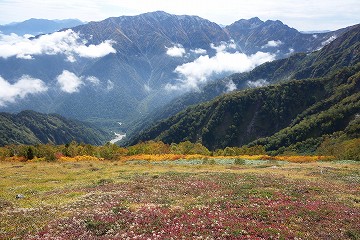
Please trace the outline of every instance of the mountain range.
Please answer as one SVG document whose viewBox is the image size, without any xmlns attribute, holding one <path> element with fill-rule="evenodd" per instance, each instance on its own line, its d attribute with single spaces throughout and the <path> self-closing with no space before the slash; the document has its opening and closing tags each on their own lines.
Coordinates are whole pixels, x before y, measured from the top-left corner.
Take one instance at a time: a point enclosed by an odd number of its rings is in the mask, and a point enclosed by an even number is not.
<svg viewBox="0 0 360 240">
<path fill-rule="evenodd" d="M 37 19 L 33 18 L 22 22 L 16 22 L 4 25 L 0 25 L 0 33 L 9 35 L 13 33 L 21 36 L 27 34 L 34 35 L 34 36 L 42 34 L 51 33 L 58 31 L 62 29 L 74 27 L 85 23 L 77 19 L 52 20 L 44 19 Z"/>
<path fill-rule="evenodd" d="M 256 145 L 264 145 L 267 151 L 283 152 L 287 149 L 305 150 L 314 149 L 323 141 L 324 137 L 332 135 L 352 138 L 360 136 L 360 54 L 360 25 L 356 25 L 319 51 L 308 54 L 301 53 L 295 54 L 288 58 L 266 63 L 256 68 L 249 73 L 235 74 L 208 86 L 192 100 L 195 94 L 189 94 L 180 101 L 172 104 L 179 109 L 184 108 L 191 103 L 196 103 L 213 97 L 223 91 L 230 81 L 239 89 L 246 87 L 257 87 L 252 89 L 237 91 L 220 96 L 210 101 L 187 108 L 179 113 L 157 123 L 130 138 L 129 144 L 155 139 L 168 143 L 186 141 L 199 142 L 213 150 L 229 146 Z M 171 113 L 164 111 L 156 117 L 161 118 Z"/>
<path fill-rule="evenodd" d="M 312 52 L 322 48 L 350 28 L 324 33 L 303 34 L 279 21 L 262 21 L 257 18 L 246 20 L 242 19 L 226 27 L 221 27 L 217 24 L 196 16 L 173 15 L 160 11 L 138 15 L 109 18 L 99 22 L 92 22 L 46 35 L 40 35 L 34 38 L 5 38 L 1 39 L 0 54 L 0 82 L 4 89 L 11 89 L 0 100 L 0 111 L 17 112 L 29 109 L 47 113 L 56 113 L 69 117 L 91 122 L 108 129 L 119 130 L 117 122 L 124 123 L 121 130 L 126 131 L 133 125 L 134 120 L 160 109 L 171 101 L 188 92 L 199 92 L 211 82 L 236 72 L 248 72 L 262 63 L 290 56 L 298 52 Z M 26 44 L 27 48 L 21 48 L 18 42 Z M 21 86 L 32 86 L 22 90 Z"/>
<path fill-rule="evenodd" d="M 265 63 L 249 72 L 241 73 L 236 73 L 208 84 L 201 88 L 201 91 L 187 93 L 171 101 L 160 109 L 149 114 L 145 117 L 133 122 L 131 127 L 128 130 L 128 141 L 132 142 L 131 138 L 142 130 L 149 127 L 155 122 L 172 116 L 190 106 L 211 100 L 216 97 L 232 90 L 239 90 L 265 86 L 271 84 L 285 82 L 294 79 L 304 79 L 309 78 L 322 77 L 334 71 L 346 66 L 351 66 L 360 61 L 357 51 L 357 38 L 350 39 L 344 39 L 347 35 L 341 36 L 338 40 L 322 49 L 311 54 L 305 53 L 294 54 L 287 58 L 276 60 L 271 62 Z M 358 29 L 359 24 L 348 28 L 352 32 L 357 32 L 353 29 Z"/>
</svg>

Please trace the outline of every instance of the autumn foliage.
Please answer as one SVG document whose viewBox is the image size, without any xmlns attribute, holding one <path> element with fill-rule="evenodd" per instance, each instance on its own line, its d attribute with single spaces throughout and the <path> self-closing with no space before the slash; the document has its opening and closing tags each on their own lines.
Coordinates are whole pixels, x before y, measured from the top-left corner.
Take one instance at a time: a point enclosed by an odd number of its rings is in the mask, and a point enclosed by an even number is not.
<svg viewBox="0 0 360 240">
<path fill-rule="evenodd" d="M 64 145 L 50 145 L 50 144 L 31 146 L 25 145 L 11 145 L 0 148 L 0 160 L 5 161 L 60 161 L 101 161 L 106 160 L 126 162 L 129 161 L 138 161 L 142 160 L 149 161 L 169 161 L 183 159 L 183 160 L 200 159 L 227 159 L 231 158 L 251 160 L 269 160 L 284 161 L 300 163 L 311 162 L 336 159 L 335 157 L 326 155 L 322 156 L 271 156 L 267 155 L 264 146 L 242 147 L 229 147 L 211 152 L 206 147 L 199 143 L 192 143 L 188 141 L 177 144 L 166 144 L 160 141 L 149 141 L 140 143 L 136 145 L 124 148 L 117 145 L 108 143 L 103 146 L 95 146 L 87 144 L 79 144 L 74 142 Z M 347 145 L 353 145 L 353 143 Z"/>
</svg>

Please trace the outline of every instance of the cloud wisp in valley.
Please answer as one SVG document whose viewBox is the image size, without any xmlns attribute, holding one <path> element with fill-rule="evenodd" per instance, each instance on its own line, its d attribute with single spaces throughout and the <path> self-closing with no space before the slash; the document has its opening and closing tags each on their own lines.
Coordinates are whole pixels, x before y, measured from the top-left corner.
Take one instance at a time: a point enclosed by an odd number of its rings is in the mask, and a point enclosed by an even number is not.
<svg viewBox="0 0 360 240">
<path fill-rule="evenodd" d="M 8 105 L 8 104 L 17 102 L 17 101 L 25 98 L 30 95 L 33 95 L 43 93 L 52 90 L 60 89 L 63 93 L 71 94 L 79 92 L 82 86 L 91 86 L 97 89 L 101 89 L 107 91 L 111 91 L 114 87 L 114 83 L 109 80 L 103 83 L 95 76 L 78 76 L 74 73 L 67 70 L 62 70 L 64 71 L 55 78 L 56 84 L 47 84 L 40 79 L 34 78 L 28 75 L 24 75 L 13 83 L 7 80 L 0 76 L 0 106 L 3 107 Z"/>
<path fill-rule="evenodd" d="M 255 81 L 247 81 L 247 84 L 249 88 L 256 88 L 266 86 L 270 84 L 266 79 L 259 79 Z"/>
<path fill-rule="evenodd" d="M 14 83 L 12 84 L 0 76 L 0 106 L 5 106 L 9 103 L 13 103 L 18 99 L 22 99 L 29 95 L 34 94 L 42 93 L 47 91 L 49 89 L 46 85 L 42 80 L 33 78 L 27 75 L 24 75 Z"/>
<path fill-rule="evenodd" d="M 227 51 L 230 50 L 234 50 L 237 46 L 232 42 L 228 43 L 224 43 L 218 46 L 211 44 L 211 48 L 216 49 L 216 54 L 211 57 L 208 55 L 203 55 L 193 61 L 177 66 L 174 72 L 179 76 L 176 83 L 172 84 L 168 84 L 164 87 L 170 91 L 184 91 L 199 90 L 200 86 L 217 77 L 223 76 L 227 74 L 246 72 L 251 70 L 261 64 L 275 59 L 275 55 L 263 52 L 258 52 L 249 56 L 243 53 L 237 51 L 233 53 Z"/>
<path fill-rule="evenodd" d="M 233 81 L 234 80 L 230 80 L 226 85 L 226 91 L 227 93 L 230 92 L 237 90 L 237 86 L 236 85 Z"/>
<path fill-rule="evenodd" d="M 69 71 L 65 70 L 56 78 L 61 90 L 64 92 L 68 93 L 72 93 L 79 92 L 79 89 L 84 83 L 81 78 L 81 77 L 76 76 L 75 74 Z"/>
<path fill-rule="evenodd" d="M 261 47 L 262 49 L 266 48 L 270 48 L 277 47 L 283 44 L 283 42 L 279 40 L 275 41 L 276 40 L 271 40 L 267 42 L 268 43 Z"/>
<path fill-rule="evenodd" d="M 89 86 L 89 84 L 97 88 L 99 87 L 107 91 L 111 91 L 114 87 L 114 83 L 113 82 L 109 80 L 105 83 L 101 84 L 103 83 L 97 77 L 93 76 L 78 76 L 74 73 L 67 70 L 63 70 L 61 74 L 56 77 L 57 84 L 60 88 L 61 91 L 70 94 L 79 92 L 82 86 Z M 103 87 L 100 86 L 103 85 Z"/>
<path fill-rule="evenodd" d="M 181 44 L 176 44 L 175 46 L 168 48 L 167 49 L 166 54 L 172 57 L 182 57 L 186 54 L 186 50 L 184 48 Z"/>
</svg>

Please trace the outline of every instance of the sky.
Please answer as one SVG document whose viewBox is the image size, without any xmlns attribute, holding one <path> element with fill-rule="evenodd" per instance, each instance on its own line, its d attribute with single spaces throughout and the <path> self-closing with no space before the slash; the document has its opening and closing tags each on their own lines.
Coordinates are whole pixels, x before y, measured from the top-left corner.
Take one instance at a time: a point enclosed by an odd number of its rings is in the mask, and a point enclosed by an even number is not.
<svg viewBox="0 0 360 240">
<path fill-rule="evenodd" d="M 258 17 L 262 20 L 280 20 L 284 23 L 301 31 L 322 30 L 335 30 L 344 27 L 360 23 L 360 0 L 271 0 L 200 0 L 86 0 L 73 0 L 69 1 L 59 0 L 0 0 L 0 23 L 1 25 L 13 22 L 20 22 L 32 18 L 59 19 L 75 18 L 85 21 L 97 21 L 112 17 L 137 15 L 142 13 L 160 10 L 173 14 L 184 15 L 196 15 L 217 23 L 224 25 L 228 25 L 240 19 L 248 19 L 254 17 Z"/>
</svg>

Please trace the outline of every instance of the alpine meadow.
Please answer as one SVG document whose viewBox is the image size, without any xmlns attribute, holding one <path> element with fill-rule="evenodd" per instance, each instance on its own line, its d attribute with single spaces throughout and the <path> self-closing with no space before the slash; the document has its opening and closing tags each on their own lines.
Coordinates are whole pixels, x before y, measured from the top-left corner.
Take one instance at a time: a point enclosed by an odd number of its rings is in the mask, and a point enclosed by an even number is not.
<svg viewBox="0 0 360 240">
<path fill-rule="evenodd" d="M 290 4 L 283 0 L 270 4 L 262 0 L 250 2 L 226 0 L 221 4 L 209 0 L 205 5 L 195 2 L 130 1 L 76 1 L 69 3 L 54 1 L 43 3 L 31 1 L 0 1 L 0 84 L 0 239 L 65 239 L 229 239 L 360 239 L 360 45 L 359 2 L 348 0 L 338 4 L 322 1 Z M 287 21 L 299 29 L 288 26 Z"/>
</svg>

